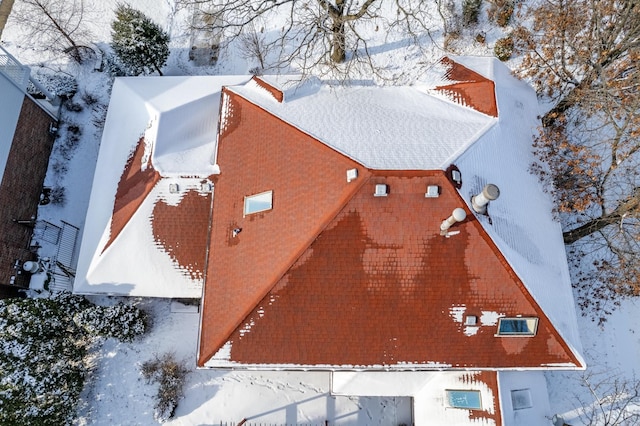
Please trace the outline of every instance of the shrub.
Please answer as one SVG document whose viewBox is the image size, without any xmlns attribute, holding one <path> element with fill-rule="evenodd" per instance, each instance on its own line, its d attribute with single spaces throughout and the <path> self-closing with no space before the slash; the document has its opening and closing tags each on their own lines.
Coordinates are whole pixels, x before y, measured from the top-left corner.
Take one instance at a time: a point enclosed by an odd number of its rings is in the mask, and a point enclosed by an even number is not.
<svg viewBox="0 0 640 426">
<path fill-rule="evenodd" d="M 74 315 L 73 320 L 76 324 L 90 335 L 104 337 L 108 338 L 112 337 L 122 341 L 131 341 L 136 337 L 143 334 L 146 330 L 147 316 L 145 312 L 134 306 L 120 303 L 114 306 L 95 306 L 84 310 Z"/>
<path fill-rule="evenodd" d="M 514 46 L 513 38 L 510 36 L 508 36 L 497 40 L 494 47 L 494 53 L 496 57 L 502 61 L 507 61 L 511 56 L 513 52 Z"/>
<path fill-rule="evenodd" d="M 181 363 L 175 359 L 175 354 L 171 353 L 166 353 L 160 356 L 155 355 L 154 359 L 144 362 L 141 367 L 142 374 L 148 383 L 157 382 L 159 386 L 156 396 L 156 403 L 154 417 L 160 422 L 166 421 L 173 417 L 174 413 L 179 401 L 183 395 L 183 387 L 189 370 Z"/>
<path fill-rule="evenodd" d="M 51 204 L 55 205 L 64 206 L 66 202 L 66 192 L 65 187 L 59 186 L 54 186 L 51 190 L 49 196 Z"/>
<path fill-rule="evenodd" d="M 514 10 L 514 0 L 491 0 L 491 6 L 488 10 L 488 17 L 490 21 L 494 21 L 498 26 L 503 27 L 509 24 L 513 14 Z"/>
<path fill-rule="evenodd" d="M 463 0 L 463 25 L 468 26 L 477 23 L 480 9 L 482 4 L 482 0 Z"/>
<path fill-rule="evenodd" d="M 75 78 L 67 74 L 60 72 L 55 73 L 53 72 L 41 70 L 37 70 L 32 75 L 42 86 L 54 95 L 59 96 L 64 99 L 71 99 L 78 90 L 77 82 Z M 45 96 L 42 92 L 31 83 L 30 82 L 27 89 L 28 93 L 37 98 L 44 98 Z"/>
<path fill-rule="evenodd" d="M 83 360 L 87 350 L 87 342 L 69 318 L 69 313 L 81 308 L 87 302 L 67 294 L 53 299 L 10 299 L 0 300 L 0 380 L 0 425 L 19 424 L 24 425 L 71 424 L 75 413 L 77 400 L 83 387 L 86 370 Z"/>
</svg>

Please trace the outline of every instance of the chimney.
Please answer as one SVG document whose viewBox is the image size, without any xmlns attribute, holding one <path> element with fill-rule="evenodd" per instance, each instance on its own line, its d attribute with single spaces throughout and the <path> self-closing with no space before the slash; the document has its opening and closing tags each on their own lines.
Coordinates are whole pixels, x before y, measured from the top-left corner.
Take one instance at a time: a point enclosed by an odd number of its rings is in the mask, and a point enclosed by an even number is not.
<svg viewBox="0 0 640 426">
<path fill-rule="evenodd" d="M 451 216 L 443 221 L 440 226 L 440 231 L 441 229 L 440 235 L 447 236 L 449 228 L 453 225 L 458 222 L 462 222 L 466 217 L 466 213 L 464 209 L 460 208 L 453 209 L 453 211 Z"/>
<path fill-rule="evenodd" d="M 488 203 L 498 198 L 500 194 L 499 188 L 493 184 L 486 184 L 483 189 L 482 192 L 477 195 L 473 196 L 471 201 L 473 210 L 479 214 L 486 214 L 487 208 Z"/>
</svg>

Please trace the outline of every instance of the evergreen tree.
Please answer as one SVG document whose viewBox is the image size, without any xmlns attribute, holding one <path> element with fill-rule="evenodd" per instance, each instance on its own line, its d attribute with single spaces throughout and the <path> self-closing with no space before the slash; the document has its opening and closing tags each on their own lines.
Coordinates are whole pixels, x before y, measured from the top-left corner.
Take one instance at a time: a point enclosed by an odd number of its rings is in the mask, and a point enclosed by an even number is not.
<svg viewBox="0 0 640 426">
<path fill-rule="evenodd" d="M 112 41 L 111 45 L 120 61 L 131 75 L 149 74 L 155 71 L 162 75 L 161 69 L 165 64 L 169 55 L 169 50 L 168 46 L 169 36 L 164 30 L 141 12 L 124 4 L 119 4 L 116 10 L 116 18 L 112 23 Z"/>
<path fill-rule="evenodd" d="M 49 299 L 0 299 L 0 425 L 61 425 L 72 424 L 76 413 L 77 402 L 84 385 L 87 369 L 85 358 L 92 343 L 98 338 L 114 337 L 127 342 L 145 331 L 146 314 L 130 304 L 107 307 L 93 305 L 82 297 L 63 293 Z"/>
</svg>

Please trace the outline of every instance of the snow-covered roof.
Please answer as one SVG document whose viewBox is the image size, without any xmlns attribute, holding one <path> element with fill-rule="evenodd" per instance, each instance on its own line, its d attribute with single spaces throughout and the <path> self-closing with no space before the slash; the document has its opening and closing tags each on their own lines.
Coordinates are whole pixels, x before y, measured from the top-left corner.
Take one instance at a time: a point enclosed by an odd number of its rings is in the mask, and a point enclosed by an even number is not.
<svg viewBox="0 0 640 426">
<path fill-rule="evenodd" d="M 577 356 L 582 360 L 582 348 L 579 335 L 576 312 L 560 223 L 552 217 L 552 202 L 537 178 L 529 170 L 534 160 L 532 149 L 532 139 L 540 123 L 537 118 L 539 113 L 536 95 L 531 87 L 511 75 L 510 70 L 496 59 L 462 57 L 455 60 L 495 81 L 500 121 L 455 161 L 463 176 L 463 185 L 460 192 L 469 205 L 471 197 L 480 192 L 485 184 L 492 183 L 500 187 L 500 198 L 490 204 L 489 217 L 478 215 L 479 221 L 528 289 Z"/>
<path fill-rule="evenodd" d="M 409 396 L 413 398 L 413 424 L 417 426 L 438 425 L 452 425 L 466 426 L 471 424 L 486 426 L 505 425 L 516 426 L 516 423 L 502 423 L 501 401 L 496 372 L 452 371 L 422 372 L 332 372 L 332 394 L 351 396 Z M 454 408 L 449 404 L 448 391 L 463 391 L 478 392 L 481 408 L 475 409 Z"/>
<path fill-rule="evenodd" d="M 304 84 L 299 90 L 285 89 L 285 102 L 279 102 L 270 93 L 254 80 L 245 85 L 232 87 L 233 91 L 278 117 L 369 168 L 401 170 L 422 170 L 443 169 L 496 122 L 494 118 L 431 95 L 413 87 L 379 87 L 371 85 L 338 87 L 314 84 Z M 277 85 L 272 79 L 268 81 Z"/>
<path fill-rule="evenodd" d="M 114 85 L 102 139 L 82 241 L 74 292 L 84 294 L 100 293 L 160 297 L 201 297 L 208 225 L 211 205 L 212 189 L 211 177 L 216 171 L 214 160 L 221 86 L 228 84 L 237 84 L 249 78 L 244 76 L 220 77 L 118 78 Z"/>
</svg>

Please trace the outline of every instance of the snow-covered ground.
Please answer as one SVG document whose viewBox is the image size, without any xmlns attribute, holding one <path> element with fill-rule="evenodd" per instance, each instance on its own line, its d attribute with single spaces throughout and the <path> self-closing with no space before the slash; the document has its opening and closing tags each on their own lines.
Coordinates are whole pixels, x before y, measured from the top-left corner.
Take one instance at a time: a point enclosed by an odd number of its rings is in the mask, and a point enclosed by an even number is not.
<svg viewBox="0 0 640 426">
<path fill-rule="evenodd" d="M 256 423 L 318 424 L 389 425 L 411 422 L 410 401 L 406 399 L 333 397 L 329 395 L 329 373 L 225 371 L 195 370 L 195 359 L 197 340 L 198 314 L 188 312 L 172 312 L 170 301 L 157 299 L 131 300 L 152 313 L 153 325 L 149 333 L 132 343 L 120 343 L 111 339 L 95 349 L 95 367 L 81 401 L 78 424 L 156 425 L 153 415 L 155 387 L 146 383 L 140 372 L 140 364 L 158 354 L 172 352 L 190 368 L 185 393 L 170 424 L 183 425 L 216 424 L 220 422 L 240 422 L 243 418 Z M 81 93 L 90 94 L 98 101 L 79 112 L 65 112 L 64 119 L 83 125 L 83 132 L 77 145 L 65 148 L 62 136 L 57 142 L 47 178 L 47 185 L 65 187 L 65 205 L 50 204 L 39 209 L 39 218 L 55 223 L 64 220 L 83 228 L 101 135 L 100 121 L 109 96 L 109 83 L 104 73 L 95 72 L 92 65 L 81 67 L 69 65 L 66 59 L 34 48 L 25 37 L 21 24 L 10 19 L 2 35 L 3 46 L 25 64 L 65 69 L 77 74 Z M 600 379 L 604 376 L 633 380 L 640 374 L 637 361 L 640 350 L 640 301 L 626 300 L 601 327 L 587 318 L 580 318 L 581 334 L 589 373 Z M 172 54 L 165 70 L 168 75 L 201 74 L 244 74 L 254 65 L 233 52 L 223 52 L 217 67 L 196 67 L 187 62 L 190 38 L 186 28 L 187 12 L 176 8 L 173 0 L 129 0 L 129 4 L 143 11 L 172 33 Z M 578 400 L 592 402 L 594 396 L 580 384 L 580 373 L 548 373 L 552 413 L 562 414 L 568 423 L 578 424 Z M 108 43 L 115 1 L 88 0 L 85 7 L 91 16 L 93 39 Z M 421 73 L 415 64 L 433 62 L 445 52 L 436 47 L 431 49 L 432 57 L 427 58 L 399 47 L 381 50 L 376 59 L 383 65 L 404 64 L 404 69 Z M 508 31 L 487 26 L 487 44 L 470 41 L 466 44 L 458 43 L 458 54 L 490 54 L 492 43 Z M 113 303 L 109 298 L 100 298 L 98 302 Z M 434 28 L 441 23 L 434 19 Z"/>
</svg>

